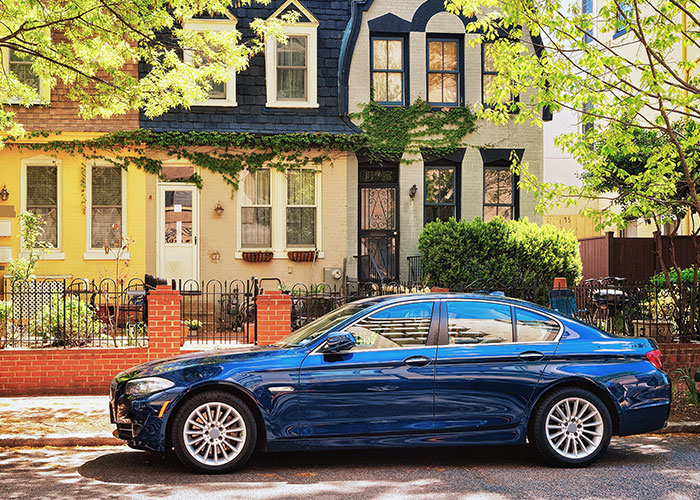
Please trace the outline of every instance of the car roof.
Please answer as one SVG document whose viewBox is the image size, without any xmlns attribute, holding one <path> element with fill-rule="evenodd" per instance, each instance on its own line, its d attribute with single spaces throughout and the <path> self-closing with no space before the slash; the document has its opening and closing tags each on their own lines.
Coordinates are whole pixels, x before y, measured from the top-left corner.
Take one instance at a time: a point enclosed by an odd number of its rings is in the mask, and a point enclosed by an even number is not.
<svg viewBox="0 0 700 500">
<path fill-rule="evenodd" d="M 442 292 L 440 293 L 416 293 L 394 294 L 365 298 L 354 302 L 371 305 L 387 305 L 393 303 L 398 303 L 419 300 L 469 299 L 486 300 L 497 302 L 509 305 L 520 305 L 538 309 L 552 314 L 552 310 L 531 302 L 520 299 L 508 297 L 499 294 L 489 293 L 466 293 Z"/>
</svg>

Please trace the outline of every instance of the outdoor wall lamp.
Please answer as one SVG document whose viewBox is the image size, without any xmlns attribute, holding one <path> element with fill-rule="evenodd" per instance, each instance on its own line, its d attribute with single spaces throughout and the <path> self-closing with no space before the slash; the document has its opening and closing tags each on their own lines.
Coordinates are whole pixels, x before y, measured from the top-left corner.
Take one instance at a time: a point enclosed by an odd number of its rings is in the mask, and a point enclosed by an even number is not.
<svg viewBox="0 0 700 500">
<path fill-rule="evenodd" d="M 224 208 L 219 201 L 217 203 L 214 208 L 214 210 L 217 216 L 219 216 L 223 213 L 225 209 Z M 0 194 L 1 196 L 1 191 Z"/>
<path fill-rule="evenodd" d="M 6 186 L 3 186 L 2 190 L 0 190 L 0 199 L 3 201 L 7 201 L 9 197 L 9 192 L 6 188 Z"/>
<path fill-rule="evenodd" d="M 412 199 L 414 199 L 417 193 L 417 186 L 415 183 L 409 190 L 409 197 Z"/>
</svg>

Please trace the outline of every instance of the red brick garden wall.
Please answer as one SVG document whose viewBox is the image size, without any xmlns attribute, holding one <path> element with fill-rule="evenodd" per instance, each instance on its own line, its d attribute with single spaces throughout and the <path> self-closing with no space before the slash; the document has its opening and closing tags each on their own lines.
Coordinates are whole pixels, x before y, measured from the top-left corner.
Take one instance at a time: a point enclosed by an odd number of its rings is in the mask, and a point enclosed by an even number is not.
<svg viewBox="0 0 700 500">
<path fill-rule="evenodd" d="M 149 346 L 144 348 L 36 349 L 13 350 L 9 349 L 0 350 L 0 396 L 54 394 L 108 394 L 110 380 L 122 370 L 149 360 L 180 354 L 180 293 L 165 287 L 160 287 L 148 295 Z"/>
<path fill-rule="evenodd" d="M 274 343 L 283 338 L 291 333 L 291 309 L 292 305 L 291 296 L 278 290 L 267 290 L 256 298 L 257 318 L 257 337 L 259 345 L 268 345 Z"/>
<path fill-rule="evenodd" d="M 690 368 L 693 373 L 699 369 L 700 365 L 700 344 L 689 344 L 667 343 L 661 343 L 659 347 L 663 355 L 662 359 L 664 370 L 671 375 L 674 370 L 680 368 Z"/>
</svg>

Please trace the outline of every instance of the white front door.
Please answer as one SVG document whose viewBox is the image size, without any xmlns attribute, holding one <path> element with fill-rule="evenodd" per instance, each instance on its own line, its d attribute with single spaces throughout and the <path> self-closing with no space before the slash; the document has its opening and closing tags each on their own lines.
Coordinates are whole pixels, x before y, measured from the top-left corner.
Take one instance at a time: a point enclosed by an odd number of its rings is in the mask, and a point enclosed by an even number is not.
<svg viewBox="0 0 700 500">
<path fill-rule="evenodd" d="M 158 227 L 158 276 L 169 280 L 174 279 L 193 279 L 198 280 L 199 266 L 198 240 L 199 236 L 198 199 L 198 189 L 192 185 L 170 183 L 159 186 L 158 199 L 159 214 Z"/>
</svg>

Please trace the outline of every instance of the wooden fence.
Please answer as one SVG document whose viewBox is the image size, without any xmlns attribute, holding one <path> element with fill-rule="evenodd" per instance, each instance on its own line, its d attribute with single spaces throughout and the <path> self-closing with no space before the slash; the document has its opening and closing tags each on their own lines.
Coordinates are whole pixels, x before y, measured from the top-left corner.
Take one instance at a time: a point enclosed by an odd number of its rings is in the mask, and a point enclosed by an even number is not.
<svg viewBox="0 0 700 500">
<path fill-rule="evenodd" d="M 658 259 L 656 245 L 653 238 L 621 237 L 615 237 L 612 231 L 603 236 L 584 238 L 579 239 L 580 249 L 583 266 L 583 279 L 600 278 L 610 276 L 626 278 L 629 283 L 645 282 L 652 276 L 661 272 L 661 267 Z M 678 265 L 682 268 L 690 267 L 694 261 L 695 250 L 691 236 L 675 236 L 673 240 Z M 662 243 L 663 255 L 667 266 L 671 266 L 670 238 L 662 235 Z"/>
</svg>

